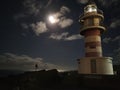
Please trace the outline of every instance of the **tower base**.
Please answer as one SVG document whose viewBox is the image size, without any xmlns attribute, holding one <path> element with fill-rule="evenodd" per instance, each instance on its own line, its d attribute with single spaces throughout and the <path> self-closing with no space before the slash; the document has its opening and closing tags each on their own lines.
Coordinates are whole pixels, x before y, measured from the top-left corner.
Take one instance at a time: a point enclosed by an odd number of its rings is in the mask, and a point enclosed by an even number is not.
<svg viewBox="0 0 120 90">
<path fill-rule="evenodd" d="M 94 74 L 107 75 L 111 75 L 115 74 L 113 73 L 112 58 L 110 57 L 85 57 L 78 60 L 78 73 L 81 74 Z"/>
</svg>

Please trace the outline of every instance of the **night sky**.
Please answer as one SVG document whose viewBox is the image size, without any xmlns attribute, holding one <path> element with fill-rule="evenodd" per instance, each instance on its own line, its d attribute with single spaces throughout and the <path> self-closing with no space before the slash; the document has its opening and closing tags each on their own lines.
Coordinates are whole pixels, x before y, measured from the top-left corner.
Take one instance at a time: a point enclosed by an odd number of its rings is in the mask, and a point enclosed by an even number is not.
<svg viewBox="0 0 120 90">
<path fill-rule="evenodd" d="M 39 69 L 51 69 L 55 68 L 61 70 L 72 70 L 77 69 L 77 59 L 80 58 L 84 57 L 84 37 L 79 34 L 80 30 L 80 26 L 81 26 L 78 21 L 79 20 L 79 16 L 83 13 L 83 9 L 87 2 L 87 0 L 1 0 L 0 7 L 1 5 L 0 11 L 1 9 L 0 18 L 0 69 L 21 70 L 34 70 L 34 65 L 38 63 Z M 104 24 L 107 29 L 107 30 L 102 36 L 103 55 L 113 57 L 113 63 L 116 64 L 120 64 L 120 0 L 95 0 L 96 3 L 99 9 L 103 10 L 105 18 L 104 23 Z M 52 24 L 48 21 L 48 16 L 50 15 L 56 15 L 59 19 L 60 21 L 58 23 Z"/>
</svg>

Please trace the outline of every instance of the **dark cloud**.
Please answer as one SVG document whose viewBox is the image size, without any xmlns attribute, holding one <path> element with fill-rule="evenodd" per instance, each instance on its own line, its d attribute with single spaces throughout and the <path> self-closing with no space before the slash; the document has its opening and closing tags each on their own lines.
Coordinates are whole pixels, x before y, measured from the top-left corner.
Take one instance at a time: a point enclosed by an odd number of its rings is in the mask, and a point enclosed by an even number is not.
<svg viewBox="0 0 120 90">
<path fill-rule="evenodd" d="M 117 4 L 119 0 L 97 0 L 101 3 L 99 4 L 103 4 L 101 5 L 105 7 L 110 7 L 112 5 L 116 5 Z"/>
<path fill-rule="evenodd" d="M 77 2 L 82 4 L 86 4 L 89 0 L 77 0 Z"/>
<path fill-rule="evenodd" d="M 116 49 L 115 48 L 113 55 L 113 63 L 116 64 L 120 65 L 120 47 Z"/>
<path fill-rule="evenodd" d="M 120 41 L 120 36 L 115 36 L 117 37 L 113 38 L 112 42 L 113 41 Z"/>
<path fill-rule="evenodd" d="M 110 42 L 112 38 L 111 37 L 107 37 L 103 39 L 103 42 L 107 44 L 108 43 Z"/>
<path fill-rule="evenodd" d="M 24 29 L 28 29 L 29 27 L 26 23 L 22 23 L 21 25 Z"/>
<path fill-rule="evenodd" d="M 43 59 L 44 58 L 38 58 L 40 57 L 36 58 L 33 58 L 26 55 L 18 55 L 11 53 L 6 53 L 2 55 L 0 55 L 0 69 L 4 69 L 17 70 L 25 70 L 23 71 L 28 70 L 35 70 L 35 64 L 39 65 L 38 66 L 38 70 L 45 69 L 52 69 L 65 70 L 69 70 L 69 68 L 64 66 L 57 65 L 50 63 L 45 63 Z"/>
<path fill-rule="evenodd" d="M 46 5 L 45 8 L 47 8 L 48 6 L 51 5 L 51 3 L 53 2 L 53 0 L 48 0 L 48 3 Z M 55 1 L 55 0 L 54 1 Z"/>
<path fill-rule="evenodd" d="M 111 21 L 110 28 L 116 28 L 120 26 L 120 20 L 118 19 L 114 20 L 112 23 Z"/>
<path fill-rule="evenodd" d="M 33 14 L 31 15 L 37 15 L 40 11 L 42 9 L 46 6 L 45 3 L 46 5 L 45 1 L 47 0 L 41 1 L 43 0 L 37 1 L 39 0 L 25 0 L 23 3 L 23 4 L 25 11 L 26 14 L 31 14 L 29 15 Z"/>
<path fill-rule="evenodd" d="M 36 16 L 42 14 L 40 13 L 44 13 L 45 9 L 46 8 L 50 5 L 52 4 L 53 0 L 24 0 L 22 6 L 20 6 L 24 9 L 20 11 L 22 12 L 20 12 L 16 14 L 15 13 L 14 19 L 15 17 L 15 20 L 30 16 L 31 15 Z M 56 0 L 54 0 L 54 1 L 55 1 Z"/>
</svg>

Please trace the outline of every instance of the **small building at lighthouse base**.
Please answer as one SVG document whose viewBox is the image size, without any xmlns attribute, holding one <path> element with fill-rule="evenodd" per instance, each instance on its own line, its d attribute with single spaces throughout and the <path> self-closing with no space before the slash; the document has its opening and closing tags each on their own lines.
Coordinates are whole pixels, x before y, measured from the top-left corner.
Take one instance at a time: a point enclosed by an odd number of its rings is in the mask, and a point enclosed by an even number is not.
<svg viewBox="0 0 120 90">
<path fill-rule="evenodd" d="M 110 57 L 83 57 L 85 58 L 78 59 L 78 73 L 81 74 L 91 74 L 106 75 L 111 75 L 115 74 L 113 73 L 112 58 Z"/>
</svg>

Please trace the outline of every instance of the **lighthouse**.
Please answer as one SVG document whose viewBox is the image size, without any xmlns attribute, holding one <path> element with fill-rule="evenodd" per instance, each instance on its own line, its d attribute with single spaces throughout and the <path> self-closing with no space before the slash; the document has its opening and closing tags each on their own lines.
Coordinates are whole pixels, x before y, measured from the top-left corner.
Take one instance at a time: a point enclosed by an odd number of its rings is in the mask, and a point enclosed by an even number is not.
<svg viewBox="0 0 120 90">
<path fill-rule="evenodd" d="M 79 21 L 81 26 L 80 30 L 80 34 L 84 36 L 85 42 L 85 57 L 78 59 L 78 73 L 81 74 L 91 74 L 108 75 L 113 75 L 113 71 L 112 58 L 110 57 L 103 57 L 102 52 L 101 38 L 101 34 L 105 31 L 106 31 L 106 29 L 103 25 L 104 18 L 103 13 L 102 11 L 98 9 L 94 1 L 89 0 L 88 4 L 84 7 L 84 12 L 80 17 Z"/>
</svg>

